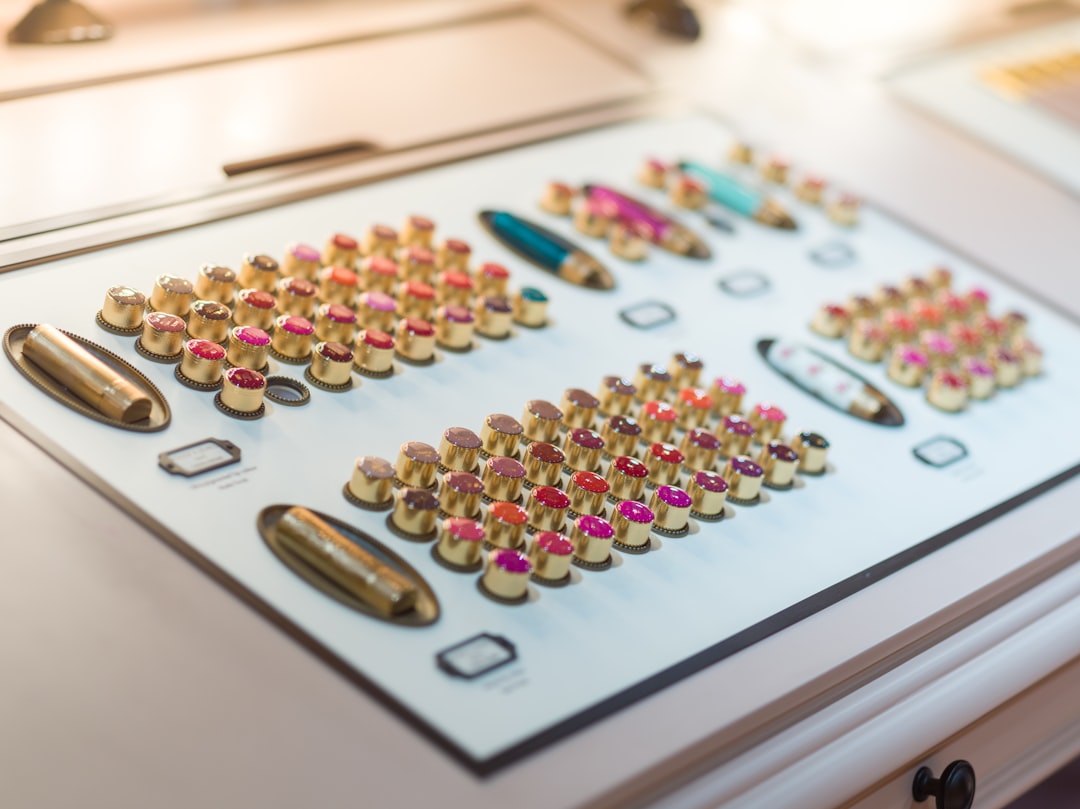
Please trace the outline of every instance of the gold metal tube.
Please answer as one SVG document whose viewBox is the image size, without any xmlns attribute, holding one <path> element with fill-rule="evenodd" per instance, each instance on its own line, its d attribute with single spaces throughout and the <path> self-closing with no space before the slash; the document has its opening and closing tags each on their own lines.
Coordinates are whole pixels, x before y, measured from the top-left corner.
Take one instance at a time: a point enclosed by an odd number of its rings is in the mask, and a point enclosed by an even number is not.
<svg viewBox="0 0 1080 809">
<path fill-rule="evenodd" d="M 143 391 L 53 326 L 42 324 L 29 331 L 23 345 L 23 354 L 55 380 L 67 388 L 80 399 L 104 415 L 130 424 L 148 417 L 152 409 L 152 401 Z"/>
<path fill-rule="evenodd" d="M 340 587 L 386 616 L 399 614 L 413 607 L 418 595 L 416 587 L 410 580 L 343 536 L 330 525 L 304 507 L 293 506 L 283 514 L 275 527 L 276 537 L 281 544 Z"/>
</svg>

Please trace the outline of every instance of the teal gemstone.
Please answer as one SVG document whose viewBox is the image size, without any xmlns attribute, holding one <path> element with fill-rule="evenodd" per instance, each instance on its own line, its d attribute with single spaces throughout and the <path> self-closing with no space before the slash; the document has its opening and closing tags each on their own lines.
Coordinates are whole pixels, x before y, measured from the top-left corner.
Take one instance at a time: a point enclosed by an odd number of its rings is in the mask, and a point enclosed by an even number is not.
<svg viewBox="0 0 1080 809">
<path fill-rule="evenodd" d="M 523 287 L 520 291 L 520 295 L 524 300 L 532 302 L 539 302 L 543 303 L 549 301 L 546 295 L 538 289 L 530 287 Z"/>
</svg>

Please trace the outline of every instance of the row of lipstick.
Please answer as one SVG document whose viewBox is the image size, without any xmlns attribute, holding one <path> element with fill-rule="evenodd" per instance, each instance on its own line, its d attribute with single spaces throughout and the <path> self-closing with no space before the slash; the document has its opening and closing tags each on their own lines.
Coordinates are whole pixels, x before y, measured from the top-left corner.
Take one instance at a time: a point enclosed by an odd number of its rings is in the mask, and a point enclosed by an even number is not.
<svg viewBox="0 0 1080 809">
<path fill-rule="evenodd" d="M 914 276 L 897 285 L 883 285 L 872 295 L 853 295 L 846 305 L 831 303 L 819 307 L 810 324 L 812 331 L 832 339 L 846 338 L 849 354 L 867 362 L 887 361 L 887 374 L 894 382 L 913 388 L 927 383 L 927 400 L 935 407 L 952 412 L 964 409 L 969 400 L 988 400 L 998 388 L 1013 388 L 1026 377 L 1038 375 L 1042 369 L 1042 349 L 1027 336 L 1027 317 L 1018 312 L 1009 312 L 997 318 L 989 313 L 989 295 L 978 287 L 961 293 L 952 289 L 952 275 L 945 267 L 935 267 L 925 277 Z"/>
<path fill-rule="evenodd" d="M 547 183 L 538 203 L 543 211 L 559 217 L 571 216 L 575 229 L 585 237 L 606 239 L 611 252 L 624 260 L 641 261 L 647 257 L 650 245 L 684 257 L 707 261 L 713 255 L 705 240 L 691 228 L 643 200 L 606 185 L 587 183 L 577 188 L 558 180 Z M 797 229 L 796 219 L 765 190 L 734 174 L 688 160 L 670 164 L 651 158 L 642 165 L 637 180 L 650 188 L 668 190 L 672 203 L 685 210 L 704 211 L 709 224 L 729 231 L 731 226 L 708 209 L 713 203 L 764 225 L 783 230 Z M 611 289 L 615 284 L 614 277 L 602 261 L 568 239 L 511 212 L 481 211 L 481 221 L 500 242 L 536 265 L 574 284 L 597 289 Z M 794 188 L 795 196 L 809 204 L 823 204 L 833 222 L 850 226 L 857 222 L 860 203 L 856 197 L 845 193 L 827 195 L 824 180 L 807 174 Z M 762 173 L 769 182 L 781 184 L 787 181 L 787 163 L 773 159 Z M 735 153 L 739 163 L 752 160 L 745 146 Z"/>
<path fill-rule="evenodd" d="M 745 420 L 733 411 L 724 417 L 727 432 L 722 438 L 701 428 L 687 428 L 680 447 L 657 439 L 672 438 L 673 418 L 639 424 L 629 414 L 636 405 L 646 414 L 658 400 L 641 401 L 639 396 L 661 385 L 697 384 L 701 369 L 699 360 L 683 353 L 673 358 L 670 369 L 651 366 L 644 388 L 619 377 L 605 377 L 596 396 L 580 389 L 567 389 L 559 406 L 541 399 L 527 402 L 520 421 L 502 413 L 487 415 L 479 435 L 462 426 L 444 430 L 439 448 L 412 440 L 402 445 L 395 463 L 369 455 L 358 458 L 343 494 L 357 507 L 390 510 L 388 525 L 401 537 L 418 541 L 436 540 L 432 555 L 447 567 L 465 572 L 481 569 L 485 544 L 491 551 L 480 588 L 498 600 L 513 603 L 525 600 L 528 580 L 554 586 L 568 581 L 570 564 L 601 571 L 610 565 L 612 547 L 634 554 L 648 551 L 651 532 L 678 537 L 689 531 L 689 519 L 721 520 L 727 502 L 749 505 L 760 501 L 762 485 L 779 490 L 792 488 L 796 469 L 811 476 L 824 473 L 829 442 L 815 433 L 801 433 L 788 446 L 779 439 L 784 417 L 777 407 L 761 403 Z M 742 403 L 741 385 L 725 381 L 727 405 Z M 757 461 L 746 455 L 754 438 L 762 444 Z M 714 468 L 720 454 L 727 458 L 721 471 Z M 603 418 L 600 434 L 591 429 Z M 509 575 L 505 561 L 520 575 Z M 526 551 L 527 532 L 533 536 Z"/>
</svg>

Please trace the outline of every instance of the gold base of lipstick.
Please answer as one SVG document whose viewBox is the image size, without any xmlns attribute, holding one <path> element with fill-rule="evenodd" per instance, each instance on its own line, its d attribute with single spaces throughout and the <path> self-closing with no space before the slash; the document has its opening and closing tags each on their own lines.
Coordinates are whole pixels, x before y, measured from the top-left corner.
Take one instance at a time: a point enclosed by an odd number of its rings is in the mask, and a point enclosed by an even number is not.
<svg viewBox="0 0 1080 809">
<path fill-rule="evenodd" d="M 212 356 L 206 351 L 207 356 L 202 356 L 198 353 L 193 352 L 191 343 L 195 342 L 197 351 L 197 341 L 189 341 L 184 344 L 183 355 L 181 360 L 180 371 L 188 380 L 205 385 L 214 385 L 222 379 L 224 356 L 224 350 L 215 344 Z M 220 351 L 220 355 L 216 354 Z"/>
<path fill-rule="evenodd" d="M 157 278 L 150 297 L 150 307 L 156 311 L 164 312 L 184 317 L 189 313 L 193 299 L 193 284 L 186 279 L 166 274 Z"/>
<path fill-rule="evenodd" d="M 554 181 L 547 184 L 539 203 L 542 210 L 555 216 L 568 216 L 571 212 L 574 191 L 571 187 L 563 183 Z"/>
<path fill-rule="evenodd" d="M 142 325 L 146 304 L 146 297 L 140 292 L 131 288 L 122 286 L 114 286 L 107 290 L 104 302 L 100 313 L 103 320 L 109 325 L 119 329 L 136 329 Z"/>
<path fill-rule="evenodd" d="M 356 459 L 348 487 L 351 494 L 358 499 L 367 503 L 376 504 L 388 503 L 393 498 L 393 487 L 394 469 L 388 460 L 373 456 L 362 456 Z"/>
<path fill-rule="evenodd" d="M 571 561 L 573 557 L 572 553 L 559 553 L 542 546 L 534 540 L 528 552 L 528 558 L 533 568 L 533 575 L 541 579 L 552 581 L 562 581 L 569 576 Z"/>
<path fill-rule="evenodd" d="M 628 261 L 640 262 L 648 257 L 648 242 L 635 227 L 617 221 L 610 229 L 608 239 L 609 248 L 613 254 Z"/>
<path fill-rule="evenodd" d="M 248 255 L 243 258 L 238 277 L 238 282 L 242 288 L 251 288 L 272 293 L 277 285 L 279 270 L 278 262 L 268 255 Z"/>
<path fill-rule="evenodd" d="M 194 287 L 194 293 L 199 299 L 215 301 L 227 304 L 232 303 L 235 293 L 236 273 L 228 267 L 210 264 L 204 264 L 199 270 Z"/>
<path fill-rule="evenodd" d="M 216 301 L 200 300 L 193 303 L 188 322 L 188 334 L 193 338 L 203 339 L 219 343 L 227 339 L 230 326 L 231 310 L 224 304 Z"/>
</svg>

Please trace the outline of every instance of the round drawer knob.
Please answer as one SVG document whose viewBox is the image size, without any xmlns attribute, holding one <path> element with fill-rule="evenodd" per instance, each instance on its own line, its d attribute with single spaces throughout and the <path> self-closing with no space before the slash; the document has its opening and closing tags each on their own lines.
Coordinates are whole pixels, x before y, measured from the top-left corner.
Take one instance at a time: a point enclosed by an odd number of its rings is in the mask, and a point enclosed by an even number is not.
<svg viewBox="0 0 1080 809">
<path fill-rule="evenodd" d="M 912 795 L 917 802 L 922 802 L 934 796 L 936 809 L 970 809 L 974 799 L 976 784 L 974 769 L 968 761 L 956 760 L 946 766 L 939 778 L 934 778 L 932 770 L 928 767 L 921 767 L 916 773 L 912 788 Z"/>
</svg>

